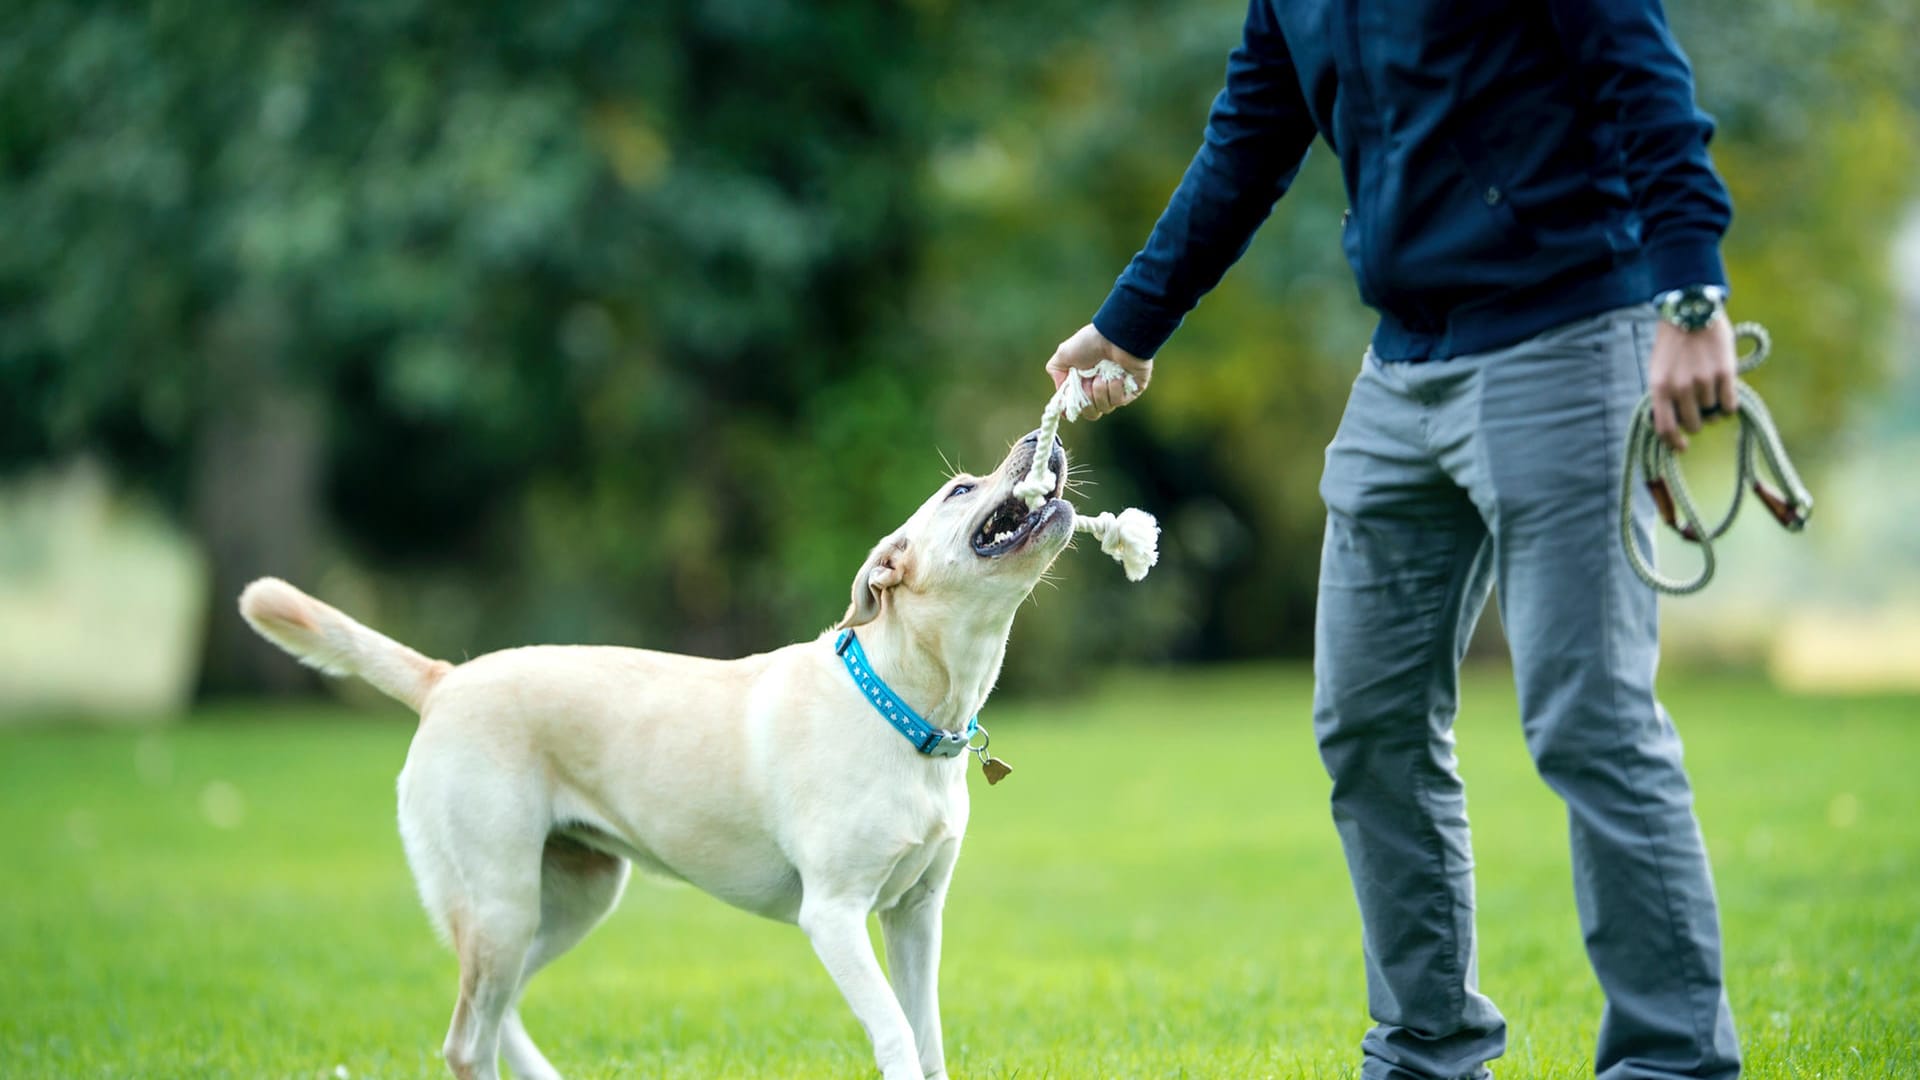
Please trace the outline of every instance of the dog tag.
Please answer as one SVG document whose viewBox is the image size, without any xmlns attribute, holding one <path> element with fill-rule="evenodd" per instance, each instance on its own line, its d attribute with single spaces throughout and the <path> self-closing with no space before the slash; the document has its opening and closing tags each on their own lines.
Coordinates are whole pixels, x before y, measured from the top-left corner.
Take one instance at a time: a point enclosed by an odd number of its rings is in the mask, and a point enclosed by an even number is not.
<svg viewBox="0 0 1920 1080">
<path fill-rule="evenodd" d="M 1000 759 L 983 756 L 981 762 L 984 775 L 990 785 L 995 785 L 1011 773 L 1012 766 Z"/>
</svg>

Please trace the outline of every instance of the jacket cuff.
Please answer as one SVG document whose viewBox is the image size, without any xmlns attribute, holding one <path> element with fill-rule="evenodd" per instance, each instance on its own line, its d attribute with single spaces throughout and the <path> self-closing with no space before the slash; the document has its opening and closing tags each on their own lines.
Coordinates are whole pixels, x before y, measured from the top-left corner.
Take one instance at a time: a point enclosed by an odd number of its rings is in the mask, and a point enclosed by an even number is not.
<svg viewBox="0 0 1920 1080">
<path fill-rule="evenodd" d="M 1111 342 L 1128 353 L 1143 360 L 1151 358 L 1179 326 L 1185 313 L 1171 311 L 1149 301 L 1124 284 L 1117 284 L 1093 318 L 1092 323 L 1099 332 Z"/>
<path fill-rule="evenodd" d="M 1647 249 L 1646 254 L 1655 295 L 1690 285 L 1714 285 L 1726 288 L 1727 280 L 1717 237 L 1689 237 L 1658 244 Z"/>
</svg>

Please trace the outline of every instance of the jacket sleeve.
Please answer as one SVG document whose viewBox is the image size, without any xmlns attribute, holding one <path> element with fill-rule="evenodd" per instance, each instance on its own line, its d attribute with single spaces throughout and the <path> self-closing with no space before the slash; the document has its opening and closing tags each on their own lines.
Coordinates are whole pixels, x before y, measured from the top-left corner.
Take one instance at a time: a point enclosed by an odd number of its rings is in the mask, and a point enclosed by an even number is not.
<svg viewBox="0 0 1920 1080">
<path fill-rule="evenodd" d="M 1266 0 L 1251 0 L 1242 42 L 1228 58 L 1226 85 L 1212 106 L 1204 140 L 1142 250 L 1131 260 L 1092 322 L 1111 341 L 1135 356 L 1150 357 L 1168 339 L 1186 315 L 1244 252 L 1253 235 L 1297 174 L 1316 132 L 1286 46 Z"/>
<path fill-rule="evenodd" d="M 1727 284 L 1718 244 L 1732 217 L 1728 192 L 1712 166 L 1707 147 L 1714 130 L 1713 119 L 1696 107 L 1690 65 L 1668 28 L 1659 0 L 1550 0 L 1551 14 L 1566 49 L 1582 76 L 1587 90 L 1620 131 L 1626 178 L 1643 221 L 1642 241 L 1656 292 L 1693 284 Z"/>
</svg>

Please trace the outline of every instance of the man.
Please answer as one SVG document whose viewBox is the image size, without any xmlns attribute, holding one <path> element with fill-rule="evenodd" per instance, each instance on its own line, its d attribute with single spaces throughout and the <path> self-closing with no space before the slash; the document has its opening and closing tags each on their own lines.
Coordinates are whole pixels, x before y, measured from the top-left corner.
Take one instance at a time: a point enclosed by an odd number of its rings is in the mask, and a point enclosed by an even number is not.
<svg viewBox="0 0 1920 1080">
<path fill-rule="evenodd" d="M 1693 102 L 1690 70 L 1655 0 L 1416 0 L 1390 5 L 1334 0 L 1254 0 L 1199 151 L 1157 225 L 1090 324 L 1061 345 L 1046 367 L 1054 380 L 1111 358 L 1147 387 L 1153 354 L 1238 256 L 1293 177 L 1316 133 L 1338 154 L 1350 202 L 1343 247 L 1379 324 L 1327 458 L 1321 489 L 1328 511 L 1317 613 L 1315 727 L 1360 913 L 1373 1027 L 1361 1043 L 1366 1080 L 1486 1077 L 1506 1038 L 1502 1014 L 1477 988 L 1471 855 L 1463 789 L 1452 752 L 1458 663 L 1493 582 L 1498 584 L 1528 746 L 1543 778 L 1567 803 L 1579 914 L 1591 963 L 1606 997 L 1595 1062 L 1601 1080 L 1738 1076 L 1738 1050 L 1722 979 L 1717 907 L 1676 733 L 1654 694 L 1658 626 L 1654 593 L 1632 574 L 1616 541 L 1624 435 L 1635 401 L 1651 386 L 1658 432 L 1679 450 L 1709 416 L 1735 409 L 1735 361 L 1718 246 L 1731 210 L 1705 150 L 1712 124 Z M 1090 383 L 1096 417 L 1132 400 L 1117 378 Z"/>
</svg>

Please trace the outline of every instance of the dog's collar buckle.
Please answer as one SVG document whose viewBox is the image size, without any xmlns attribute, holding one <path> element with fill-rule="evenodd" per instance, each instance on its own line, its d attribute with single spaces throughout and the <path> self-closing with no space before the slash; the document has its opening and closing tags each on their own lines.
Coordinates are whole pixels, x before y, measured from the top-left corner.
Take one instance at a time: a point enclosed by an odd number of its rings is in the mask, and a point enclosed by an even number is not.
<svg viewBox="0 0 1920 1080">
<path fill-rule="evenodd" d="M 849 629 L 843 631 L 835 643 L 835 649 L 863 695 L 888 723 L 912 744 L 919 753 L 932 757 L 951 758 L 966 752 L 979 726 L 977 717 L 971 718 L 963 731 L 947 731 L 929 723 L 895 694 L 873 670 L 854 632 Z"/>
</svg>

